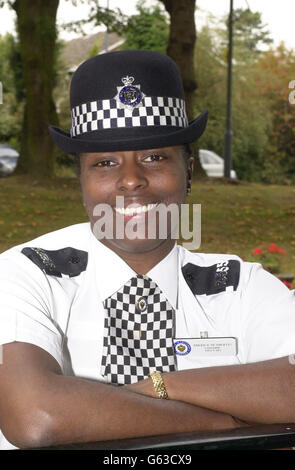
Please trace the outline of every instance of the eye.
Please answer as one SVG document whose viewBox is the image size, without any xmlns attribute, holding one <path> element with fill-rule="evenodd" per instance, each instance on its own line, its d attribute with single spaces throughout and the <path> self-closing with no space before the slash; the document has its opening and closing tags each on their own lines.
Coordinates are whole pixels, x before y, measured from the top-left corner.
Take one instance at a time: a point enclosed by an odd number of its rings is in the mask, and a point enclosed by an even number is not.
<svg viewBox="0 0 295 470">
<path fill-rule="evenodd" d="M 154 154 L 151 154 L 145 157 L 144 160 L 146 162 L 158 162 L 166 158 L 162 155 L 156 153 L 152 153 Z"/>
<path fill-rule="evenodd" d="M 97 162 L 92 166 L 97 167 L 110 167 L 115 165 L 116 163 L 111 160 L 102 160 Z"/>
</svg>

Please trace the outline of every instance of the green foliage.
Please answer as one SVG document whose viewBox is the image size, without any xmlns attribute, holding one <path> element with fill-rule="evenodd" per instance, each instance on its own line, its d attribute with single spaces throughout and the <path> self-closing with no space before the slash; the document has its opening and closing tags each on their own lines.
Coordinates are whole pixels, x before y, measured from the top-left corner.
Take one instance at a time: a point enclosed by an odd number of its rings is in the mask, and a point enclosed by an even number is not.
<svg viewBox="0 0 295 470">
<path fill-rule="evenodd" d="M 295 182 L 295 106 L 290 103 L 288 99 L 289 90 L 288 85 L 295 75 L 295 52 L 287 50 L 285 46 L 282 44 L 275 49 L 271 49 L 260 56 L 256 64 L 255 77 L 255 83 L 267 104 L 268 111 L 271 115 L 271 127 L 268 134 L 267 151 L 267 157 L 263 162 L 262 180 L 268 182 L 284 183 L 289 182 Z"/>
<path fill-rule="evenodd" d="M 225 127 L 225 113 L 224 115 L 226 81 L 224 64 L 219 53 L 216 53 L 216 38 L 214 32 L 208 27 L 204 27 L 198 34 L 197 43 L 195 53 L 195 62 L 196 78 L 198 86 L 195 96 L 195 115 L 199 114 L 202 110 L 209 109 L 209 120 L 207 125 L 207 129 L 199 141 L 200 148 L 205 148 L 213 150 L 221 156 L 223 151 L 223 134 Z"/>
<path fill-rule="evenodd" d="M 235 67 L 233 79 L 232 114 L 233 138 L 233 166 L 239 178 L 251 181 L 259 181 L 259 174 L 260 170 L 259 163 L 265 149 L 268 120 L 265 111 L 265 103 L 256 92 L 250 67 Z M 209 27 L 205 27 L 199 32 L 196 50 L 196 75 L 198 86 L 196 97 L 197 106 L 195 115 L 204 109 L 209 109 L 209 119 L 207 128 L 199 142 L 200 148 L 206 148 L 214 151 L 223 157 L 224 145 L 224 135 L 226 124 L 226 102 L 227 98 L 226 91 L 227 68 L 224 59 L 224 49 L 219 37 Z M 253 109 L 255 109 L 255 119 L 252 118 Z"/>
<path fill-rule="evenodd" d="M 23 107 L 21 100 L 23 91 L 23 83 L 20 72 L 19 51 L 17 44 L 13 36 L 7 33 L 5 36 L 0 36 L 0 55 L 1 59 L 0 66 L 0 78 L 3 88 L 3 104 L 0 105 L 1 109 L 0 116 L 0 142 L 4 142 L 9 143 L 19 148 L 19 144 L 18 140 L 20 136 L 22 123 Z"/>
<path fill-rule="evenodd" d="M 142 0 L 137 3 L 137 9 L 138 13 L 129 17 L 123 14 L 119 8 L 113 10 L 99 6 L 97 0 L 87 0 L 90 7 L 90 11 L 87 18 L 76 21 L 63 24 L 61 28 L 85 35 L 84 26 L 90 24 L 94 26 L 106 26 L 109 32 L 114 32 L 125 37 L 125 42 L 122 49 L 149 49 L 165 53 L 168 41 L 169 27 L 164 10 L 159 6 L 146 6 L 145 0 Z M 95 54 L 96 48 L 91 53 Z"/>
<path fill-rule="evenodd" d="M 13 80 L 13 84 L 16 94 L 16 98 L 18 102 L 22 102 L 25 96 L 25 87 L 22 69 L 20 50 L 19 40 L 11 35 L 10 42 L 10 46 L 8 58 L 10 70 L 12 71 Z"/>
<path fill-rule="evenodd" d="M 269 31 L 265 30 L 266 26 L 262 24 L 261 13 L 257 12 L 253 12 L 249 9 L 243 10 L 245 9 L 234 9 L 234 17 L 235 39 L 235 47 L 238 48 L 240 47 L 245 48 L 249 51 L 254 52 L 260 52 L 262 46 L 271 44 L 273 41 L 270 35 Z"/>
<path fill-rule="evenodd" d="M 113 10 L 109 8 L 102 7 L 99 5 L 97 0 L 88 0 L 87 2 L 90 6 L 89 14 L 88 14 L 87 18 L 80 19 L 82 20 L 65 23 L 61 25 L 62 29 L 75 32 L 80 34 L 85 35 L 84 26 L 91 24 L 94 26 L 99 26 L 103 25 L 106 26 L 109 32 L 115 32 L 119 34 L 122 34 L 126 27 L 128 22 L 128 17 L 123 14 L 119 8 Z M 76 6 L 78 1 L 72 0 L 72 3 Z M 84 0 L 80 0 L 80 3 L 86 3 L 82 1 Z"/>
<path fill-rule="evenodd" d="M 269 47 L 273 41 L 268 30 L 266 30 L 266 25 L 262 24 L 261 13 L 257 12 L 252 12 L 251 10 L 235 9 L 233 15 L 233 30 L 234 34 L 233 41 L 233 59 L 236 65 L 237 63 L 243 65 L 251 63 L 256 60 L 262 51 Z M 224 16 L 222 23 L 216 29 L 221 45 L 224 50 L 224 60 L 227 61 L 228 49 L 228 16 Z"/>
<path fill-rule="evenodd" d="M 122 49 L 143 49 L 152 50 L 165 53 L 167 48 L 169 31 L 169 27 L 166 16 L 162 9 L 158 6 L 147 7 L 145 1 L 141 1 L 137 3 L 137 14 L 130 17 L 126 27 L 123 32 L 125 39 Z"/>
<path fill-rule="evenodd" d="M 24 108 L 25 88 L 21 61 L 19 40 L 9 33 L 4 36 L 0 36 L 0 80 L 3 86 L 3 104 L 1 105 L 0 122 L 0 142 L 4 142 L 9 143 L 18 149 L 20 148 L 20 141 L 22 129 L 23 113 Z M 55 50 L 54 85 L 58 82 L 58 70 L 60 70 L 61 65 L 59 60 L 62 43 L 61 41 L 57 41 Z"/>
<path fill-rule="evenodd" d="M 268 43 L 268 36 L 250 29 L 248 15 L 240 15 L 237 40 L 235 30 L 232 101 L 233 155 L 233 166 L 240 179 L 255 182 L 262 181 L 266 183 L 284 184 L 295 181 L 295 107 L 288 102 L 288 84 L 295 76 L 295 54 L 281 46 L 273 50 L 260 51 L 259 47 L 260 42 Z M 195 115 L 204 109 L 209 109 L 209 120 L 207 129 L 199 142 L 200 148 L 207 148 L 223 156 L 223 149 L 226 114 L 227 47 L 224 40 L 225 31 L 215 26 L 206 26 L 199 32 L 196 50 L 196 65 L 198 88 L 196 94 L 196 104 Z M 262 22 L 255 13 L 255 24 L 259 26 Z"/>
<path fill-rule="evenodd" d="M 9 91 L 13 89 L 13 71 L 10 65 L 10 59 L 14 45 L 14 39 L 11 34 L 7 34 L 4 36 L 0 36 L 0 55 L 1 59 L 0 64 L 0 75 L 3 86 L 3 92 Z"/>
<path fill-rule="evenodd" d="M 101 39 L 102 38 L 98 38 L 98 39 L 94 44 L 91 49 L 88 57 L 90 58 L 95 56 L 98 55 L 100 49 Z"/>
<path fill-rule="evenodd" d="M 71 76 L 68 72 L 68 68 L 63 61 L 61 52 L 64 46 L 64 41 L 58 39 L 56 43 L 55 58 L 55 86 L 53 95 L 56 106 L 60 126 L 65 129 L 69 129 L 71 125 L 71 119 L 69 103 L 69 96 Z M 74 159 L 72 155 L 65 153 L 56 146 L 56 164 L 65 169 L 74 166 Z M 56 172 L 60 170 L 56 168 Z"/>
<path fill-rule="evenodd" d="M 59 151 L 58 152 L 56 160 L 57 164 L 61 166 L 62 167 L 74 167 L 75 165 L 75 159 L 74 155 L 63 153 L 65 152 Z"/>
</svg>

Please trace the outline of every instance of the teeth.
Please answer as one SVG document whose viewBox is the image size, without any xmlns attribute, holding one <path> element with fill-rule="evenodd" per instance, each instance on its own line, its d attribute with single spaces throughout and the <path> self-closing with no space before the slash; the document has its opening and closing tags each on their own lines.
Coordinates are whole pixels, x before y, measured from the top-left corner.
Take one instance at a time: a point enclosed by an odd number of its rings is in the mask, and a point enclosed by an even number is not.
<svg viewBox="0 0 295 470">
<path fill-rule="evenodd" d="M 150 210 L 154 208 L 157 204 L 150 204 L 146 205 L 134 208 L 128 208 L 130 207 L 124 208 L 119 208 L 115 207 L 115 211 L 123 215 L 132 215 L 139 214 L 150 211 Z"/>
</svg>

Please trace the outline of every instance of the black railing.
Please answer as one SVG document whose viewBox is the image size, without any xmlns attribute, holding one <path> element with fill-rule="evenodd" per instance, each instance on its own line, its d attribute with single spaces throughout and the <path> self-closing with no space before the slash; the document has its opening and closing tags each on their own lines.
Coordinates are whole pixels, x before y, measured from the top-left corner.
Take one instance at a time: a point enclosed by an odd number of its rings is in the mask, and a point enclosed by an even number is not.
<svg viewBox="0 0 295 470">
<path fill-rule="evenodd" d="M 295 423 L 287 424 L 258 425 L 230 430 L 183 433 L 137 438 L 95 442 L 76 444 L 78 443 L 43 448 L 38 450 L 113 450 L 142 450 L 146 449 L 163 450 L 210 450 L 243 449 L 267 449 L 290 448 L 295 447 Z"/>
</svg>

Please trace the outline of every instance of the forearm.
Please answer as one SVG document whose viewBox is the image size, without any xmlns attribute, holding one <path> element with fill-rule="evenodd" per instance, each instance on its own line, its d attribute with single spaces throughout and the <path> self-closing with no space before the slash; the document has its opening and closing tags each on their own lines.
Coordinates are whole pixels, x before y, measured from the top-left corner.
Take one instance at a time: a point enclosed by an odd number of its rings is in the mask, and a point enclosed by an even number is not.
<svg viewBox="0 0 295 470">
<path fill-rule="evenodd" d="M 237 423 L 233 420 L 231 416 L 185 403 L 177 402 L 170 400 L 162 400 L 133 393 L 123 388 L 71 377 L 56 376 L 54 380 L 54 387 L 51 383 L 50 395 L 47 394 L 46 414 L 50 417 L 50 425 L 42 437 L 41 442 L 32 445 L 52 445 L 73 442 L 84 442 L 126 438 L 203 430 L 229 429 L 237 427 Z M 48 395 L 53 398 L 48 400 Z"/>
<path fill-rule="evenodd" d="M 250 422 L 270 423 L 289 422 L 295 422 L 295 367 L 289 363 L 288 357 L 251 364 L 194 369 L 163 374 L 164 379 L 169 396 L 173 400 L 178 400 L 225 413 Z"/>
</svg>

